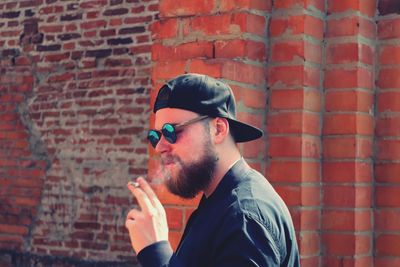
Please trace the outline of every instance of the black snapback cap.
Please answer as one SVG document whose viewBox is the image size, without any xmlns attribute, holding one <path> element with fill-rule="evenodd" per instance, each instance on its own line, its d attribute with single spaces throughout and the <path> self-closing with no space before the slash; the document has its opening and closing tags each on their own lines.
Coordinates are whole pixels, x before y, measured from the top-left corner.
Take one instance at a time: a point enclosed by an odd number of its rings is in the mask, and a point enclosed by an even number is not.
<svg viewBox="0 0 400 267">
<path fill-rule="evenodd" d="M 206 75 L 191 73 L 187 73 L 179 76 L 169 81 L 160 88 L 154 105 L 153 112 L 155 113 L 159 110 L 165 108 L 175 108 L 187 110 L 212 117 L 222 117 L 228 120 L 231 134 L 236 142 L 244 142 L 253 140 L 261 137 L 264 133 L 260 129 L 240 121 L 236 120 L 236 105 L 234 96 L 230 87 L 226 84 L 218 80 Z"/>
</svg>

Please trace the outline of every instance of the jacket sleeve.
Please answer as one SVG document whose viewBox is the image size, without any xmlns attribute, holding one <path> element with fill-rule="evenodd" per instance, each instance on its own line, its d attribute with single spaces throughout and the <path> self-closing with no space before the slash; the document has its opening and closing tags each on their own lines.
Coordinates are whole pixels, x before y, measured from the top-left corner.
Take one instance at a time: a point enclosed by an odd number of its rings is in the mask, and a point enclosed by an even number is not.
<svg viewBox="0 0 400 267">
<path fill-rule="evenodd" d="M 138 260 L 143 267 L 184 267 L 175 256 L 169 242 L 167 241 L 160 241 L 149 246 L 140 251 L 137 257 Z"/>
<path fill-rule="evenodd" d="M 217 267 L 230 267 L 251 266 L 255 267 L 262 266 L 280 266 L 281 257 L 277 242 L 265 225 L 250 217 L 244 216 L 242 219 L 241 223 L 233 222 L 229 225 L 226 225 L 216 240 L 218 243 L 215 247 L 217 248 L 213 256 L 215 259 L 213 266 Z"/>
</svg>

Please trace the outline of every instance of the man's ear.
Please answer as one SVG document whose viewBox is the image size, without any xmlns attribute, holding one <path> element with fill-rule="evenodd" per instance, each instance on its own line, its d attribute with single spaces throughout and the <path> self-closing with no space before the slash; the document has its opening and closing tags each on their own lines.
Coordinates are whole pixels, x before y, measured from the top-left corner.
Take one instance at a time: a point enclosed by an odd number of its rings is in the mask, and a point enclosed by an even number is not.
<svg viewBox="0 0 400 267">
<path fill-rule="evenodd" d="M 226 118 L 222 118 L 218 117 L 213 120 L 214 130 L 213 132 L 214 142 L 217 144 L 221 143 L 228 137 L 229 133 L 229 123 L 227 119 Z"/>
</svg>

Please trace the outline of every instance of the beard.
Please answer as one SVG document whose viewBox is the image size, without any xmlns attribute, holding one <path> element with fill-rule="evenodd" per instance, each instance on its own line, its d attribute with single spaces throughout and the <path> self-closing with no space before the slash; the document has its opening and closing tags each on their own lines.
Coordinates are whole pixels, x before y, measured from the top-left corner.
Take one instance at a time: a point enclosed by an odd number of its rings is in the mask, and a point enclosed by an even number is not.
<svg viewBox="0 0 400 267">
<path fill-rule="evenodd" d="M 174 162 L 178 168 L 174 178 L 171 172 L 167 172 L 165 184 L 171 193 L 186 199 L 192 199 L 200 192 L 205 190 L 209 186 L 212 181 L 218 158 L 213 148 L 210 140 L 206 140 L 204 147 L 205 148 L 204 155 L 198 160 L 194 162 L 188 163 L 183 162 L 182 159 L 177 156 L 168 156 L 162 160 L 165 162 Z"/>
</svg>

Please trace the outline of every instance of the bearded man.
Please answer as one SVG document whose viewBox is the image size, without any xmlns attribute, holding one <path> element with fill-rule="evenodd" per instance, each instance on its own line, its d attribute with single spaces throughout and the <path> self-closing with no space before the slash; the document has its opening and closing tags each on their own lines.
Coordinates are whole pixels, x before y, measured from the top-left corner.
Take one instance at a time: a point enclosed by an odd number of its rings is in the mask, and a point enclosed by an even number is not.
<svg viewBox="0 0 400 267">
<path fill-rule="evenodd" d="M 288 210 L 285 204 L 264 176 L 249 166 L 240 154 L 237 143 L 246 142 L 260 138 L 263 134 L 261 130 L 236 119 L 236 104 L 231 88 L 223 82 L 208 76 L 199 74 L 185 74 L 172 79 L 160 88 L 153 109 L 155 113 L 155 129 L 148 131 L 148 140 L 160 156 L 163 174 L 167 188 L 173 193 L 183 198 L 192 198 L 201 193 L 202 197 L 198 207 L 190 216 L 181 240 L 175 252 L 171 248 L 168 238 L 168 229 L 165 210 L 149 184 L 141 177 L 137 179 L 135 185 L 129 183 L 128 187 L 138 202 L 140 209 L 133 209 L 128 213 L 125 225 L 128 230 L 132 246 L 137 255 L 139 261 L 143 267 L 198 267 L 299 266 L 300 262 L 294 227 Z"/>
</svg>

